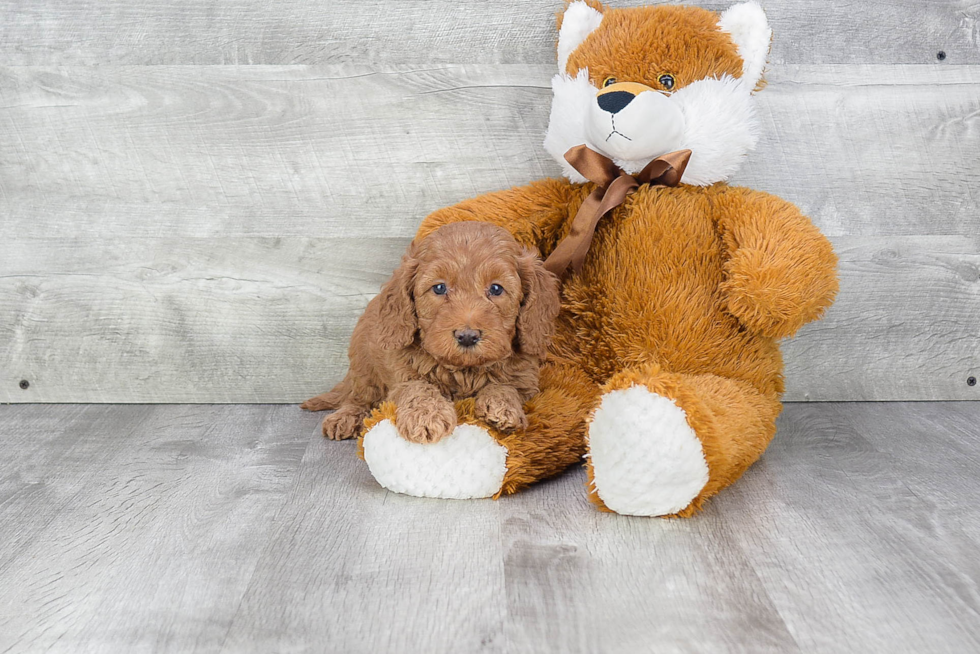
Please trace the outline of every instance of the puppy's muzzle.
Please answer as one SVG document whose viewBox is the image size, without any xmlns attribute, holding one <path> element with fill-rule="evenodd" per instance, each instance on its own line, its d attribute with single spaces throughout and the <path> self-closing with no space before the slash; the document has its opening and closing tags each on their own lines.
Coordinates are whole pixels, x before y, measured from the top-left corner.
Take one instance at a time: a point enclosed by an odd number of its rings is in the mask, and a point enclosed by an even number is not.
<svg viewBox="0 0 980 654">
<path fill-rule="evenodd" d="M 481 340 L 481 334 L 478 330 L 468 329 L 463 329 L 454 331 L 454 338 L 459 345 L 464 348 L 469 348 L 474 346 Z"/>
</svg>

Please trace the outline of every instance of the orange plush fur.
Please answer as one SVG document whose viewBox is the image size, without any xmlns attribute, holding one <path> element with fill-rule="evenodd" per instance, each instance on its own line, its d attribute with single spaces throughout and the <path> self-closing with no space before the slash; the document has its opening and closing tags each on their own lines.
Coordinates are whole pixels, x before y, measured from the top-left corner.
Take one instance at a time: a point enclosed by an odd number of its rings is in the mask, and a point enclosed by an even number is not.
<svg viewBox="0 0 980 654">
<path fill-rule="evenodd" d="M 700 494 L 676 515 L 687 516 L 701 508 L 705 500 L 736 480 L 761 455 L 774 435 L 784 385 L 778 339 L 792 335 L 804 324 L 820 317 L 837 293 L 836 257 L 829 243 L 794 205 L 768 194 L 719 182 L 709 186 L 641 187 L 600 222 L 583 269 L 564 280 L 561 311 L 550 357 L 540 379 L 541 392 L 526 405 L 528 429 L 511 434 L 489 431 L 509 449 L 503 494 L 564 470 L 584 454 L 589 419 L 602 393 L 639 384 L 681 406 L 703 449 L 710 477 Z M 732 39 L 717 28 L 718 14 L 690 7 L 658 6 L 605 10 L 602 24 L 568 57 L 567 72 L 572 75 L 584 67 L 596 87 L 608 76 L 657 88 L 661 71 L 670 71 L 679 89 L 701 78 L 741 75 L 741 60 Z M 419 228 L 419 239 L 444 225 L 459 221 L 486 221 L 507 229 L 522 244 L 549 254 L 570 228 L 570 222 L 594 185 L 549 179 L 471 199 L 430 214 Z M 589 483 L 592 501 L 603 504 Z M 382 410 L 371 421 L 387 417 Z"/>
<path fill-rule="evenodd" d="M 653 6 L 619 10 L 605 10 L 603 24 L 590 39 L 589 47 L 578 49 L 570 55 L 566 71 L 573 76 L 586 67 L 594 85 L 600 88 L 607 77 L 643 84 L 652 88 L 663 89 L 659 81 L 661 74 L 669 72 L 676 80 L 675 90 L 700 79 L 727 74 L 737 78 L 741 75 L 742 61 L 728 36 L 717 30 L 717 15 L 710 11 L 694 7 L 678 6 Z M 600 2 L 587 2 L 592 6 L 603 12 Z M 628 41 L 614 35 L 630 34 Z M 560 30 L 563 14 L 559 14 L 558 25 Z M 655 68 L 649 65 L 649 61 L 657 61 Z"/>
</svg>

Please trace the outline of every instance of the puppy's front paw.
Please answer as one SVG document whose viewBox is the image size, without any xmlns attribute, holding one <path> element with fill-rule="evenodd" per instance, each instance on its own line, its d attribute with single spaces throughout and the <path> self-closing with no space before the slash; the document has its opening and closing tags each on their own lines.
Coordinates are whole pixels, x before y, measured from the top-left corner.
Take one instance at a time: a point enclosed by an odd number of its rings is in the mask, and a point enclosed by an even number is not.
<svg viewBox="0 0 980 654">
<path fill-rule="evenodd" d="M 477 416 L 500 431 L 508 432 L 526 429 L 527 425 L 527 419 L 516 391 L 512 397 L 507 394 L 489 394 L 479 395 L 476 399 L 475 412 Z"/>
<path fill-rule="evenodd" d="M 360 433 L 365 415 L 363 411 L 355 411 L 342 408 L 326 416 L 322 422 L 322 431 L 324 436 L 331 440 L 344 440 L 354 438 Z"/>
<path fill-rule="evenodd" d="M 451 434 L 457 425 L 456 414 L 454 406 L 446 400 L 440 398 L 414 403 L 410 406 L 396 408 L 396 425 L 401 436 L 410 442 L 421 443 L 434 443 Z"/>
</svg>

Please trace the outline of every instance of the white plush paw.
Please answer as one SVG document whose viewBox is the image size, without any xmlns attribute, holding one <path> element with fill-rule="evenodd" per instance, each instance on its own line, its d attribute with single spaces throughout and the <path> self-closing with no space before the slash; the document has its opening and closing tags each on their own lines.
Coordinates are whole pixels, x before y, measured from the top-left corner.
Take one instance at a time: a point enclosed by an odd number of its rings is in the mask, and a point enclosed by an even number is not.
<svg viewBox="0 0 980 654">
<path fill-rule="evenodd" d="M 659 516 L 673 514 L 687 507 L 708 482 L 709 473 L 701 443 L 687 422 L 685 412 L 669 399 L 653 393 L 641 386 L 605 393 L 589 427 L 589 449 L 597 494 L 608 508 L 620 514 L 644 516 Z"/>
<path fill-rule="evenodd" d="M 451 434 L 435 443 L 428 444 L 412 443 L 400 436 L 391 420 L 382 420 L 364 435 L 363 444 L 364 456 L 370 471 L 380 485 L 392 491 L 413 496 L 449 499 L 469 499 L 491 497 L 500 490 L 506 470 L 507 449 L 495 441 L 485 429 L 471 424 L 459 424 Z"/>
</svg>

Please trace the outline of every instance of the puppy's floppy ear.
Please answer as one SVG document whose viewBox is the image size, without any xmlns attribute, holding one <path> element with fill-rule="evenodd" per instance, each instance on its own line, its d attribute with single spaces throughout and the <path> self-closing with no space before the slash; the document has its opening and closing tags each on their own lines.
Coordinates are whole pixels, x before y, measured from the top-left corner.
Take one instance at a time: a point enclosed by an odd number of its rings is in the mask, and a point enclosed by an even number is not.
<svg viewBox="0 0 980 654">
<path fill-rule="evenodd" d="M 518 267 L 524 295 L 517 321 L 517 331 L 518 343 L 522 352 L 543 357 L 546 353 L 554 331 L 554 323 L 560 309 L 560 302 L 557 277 L 545 269 L 543 263 L 534 250 L 526 250 L 518 259 Z"/>
<path fill-rule="evenodd" d="M 413 343 L 418 326 L 414 303 L 413 291 L 418 262 L 415 256 L 415 248 L 414 243 L 402 259 L 400 266 L 396 269 L 391 278 L 381 289 L 378 333 L 381 348 L 387 350 L 405 348 Z"/>
</svg>

